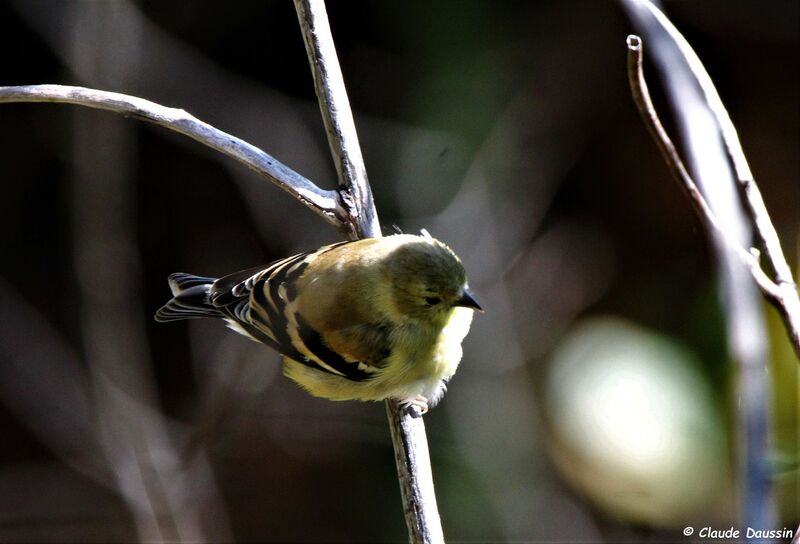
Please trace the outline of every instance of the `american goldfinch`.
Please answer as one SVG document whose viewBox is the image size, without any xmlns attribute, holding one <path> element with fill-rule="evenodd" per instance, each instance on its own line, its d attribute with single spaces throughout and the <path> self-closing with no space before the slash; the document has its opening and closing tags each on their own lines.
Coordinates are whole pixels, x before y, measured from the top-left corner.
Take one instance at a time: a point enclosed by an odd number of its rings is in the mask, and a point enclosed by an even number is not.
<svg viewBox="0 0 800 544">
<path fill-rule="evenodd" d="M 413 415 L 424 414 L 443 396 L 446 381 L 454 375 L 462 356 L 461 342 L 468 332 L 474 310 L 482 311 L 469 289 L 462 263 L 449 247 L 424 232 L 422 236 L 403 234 L 332 244 L 311 252 L 289 257 L 263 267 L 246 270 L 217 279 L 177 273 L 168 277 L 173 298 L 156 313 L 155 319 L 161 322 L 203 317 L 223 318 L 231 329 L 277 350 L 283 357 L 283 373 L 313 395 L 333 400 L 377 401 L 396 398 Z"/>
</svg>

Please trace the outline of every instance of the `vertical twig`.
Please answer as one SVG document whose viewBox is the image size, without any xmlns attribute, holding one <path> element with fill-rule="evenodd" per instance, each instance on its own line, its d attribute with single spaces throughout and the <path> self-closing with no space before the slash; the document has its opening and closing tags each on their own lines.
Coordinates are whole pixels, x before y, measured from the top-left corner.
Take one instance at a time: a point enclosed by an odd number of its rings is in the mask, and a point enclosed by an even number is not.
<svg viewBox="0 0 800 544">
<path fill-rule="evenodd" d="M 324 0 L 295 0 L 295 5 L 314 80 L 315 88 L 338 177 L 342 203 L 348 212 L 349 236 L 354 239 L 366 237 L 381 237 L 381 232 L 349 102 L 326 12 Z"/>
<path fill-rule="evenodd" d="M 394 450 L 402 501 L 410 542 L 429 544 L 444 542 L 443 533 L 435 495 L 425 427 L 422 418 L 412 418 L 393 401 L 386 401 L 386 407 Z"/>
<path fill-rule="evenodd" d="M 359 145 L 354 123 L 323 0 L 295 0 L 295 5 L 314 79 L 316 91 L 338 175 L 342 203 L 348 212 L 349 236 L 353 238 L 382 236 Z M 387 410 L 405 516 L 411 542 L 431 543 L 444 542 L 436 501 L 423 418 L 413 418 L 398 407 L 394 401 L 387 401 Z"/>
</svg>

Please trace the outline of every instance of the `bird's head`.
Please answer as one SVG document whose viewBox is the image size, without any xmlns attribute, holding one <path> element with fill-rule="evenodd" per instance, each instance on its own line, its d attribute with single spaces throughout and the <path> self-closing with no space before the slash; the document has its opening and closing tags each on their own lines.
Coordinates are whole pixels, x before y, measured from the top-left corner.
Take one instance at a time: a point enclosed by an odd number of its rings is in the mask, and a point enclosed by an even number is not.
<svg viewBox="0 0 800 544">
<path fill-rule="evenodd" d="M 460 260 L 451 249 L 441 242 L 429 237 L 403 236 L 409 240 L 397 246 L 384 260 L 385 270 L 393 289 L 393 296 L 397 309 L 404 315 L 410 318 L 435 322 L 445 322 L 449 317 L 455 307 L 462 307 L 483 311 L 468 288 L 464 267 Z"/>
</svg>

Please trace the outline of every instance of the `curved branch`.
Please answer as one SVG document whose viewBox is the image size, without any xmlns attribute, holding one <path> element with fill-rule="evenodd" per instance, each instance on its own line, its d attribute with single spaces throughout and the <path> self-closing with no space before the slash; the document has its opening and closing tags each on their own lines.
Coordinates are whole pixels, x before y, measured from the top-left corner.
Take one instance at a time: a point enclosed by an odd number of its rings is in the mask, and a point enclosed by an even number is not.
<svg viewBox="0 0 800 544">
<path fill-rule="evenodd" d="M 169 108 L 138 97 L 81 87 L 56 85 L 27 85 L 19 86 L 0 87 L 0 103 L 25 102 L 41 102 L 66 103 L 110 111 L 147 121 L 182 134 L 237 160 L 286 191 L 339 229 L 347 215 L 335 191 L 323 189 L 260 149 L 236 137 L 222 131 L 198 119 L 181 109 Z"/>
<path fill-rule="evenodd" d="M 765 255 L 775 272 L 776 281 L 779 285 L 787 283 L 794 292 L 794 299 L 798 298 L 790 267 L 785 259 L 777 233 L 771 221 L 762 197 L 743 151 L 736 129 L 707 71 L 692 47 L 662 12 L 647 1 L 643 5 L 661 25 L 674 41 L 686 61 L 688 67 L 703 92 L 708 109 L 716 121 L 727 155 L 730 160 L 743 196 L 744 208 L 753 223 L 754 230 L 764 248 Z"/>
<path fill-rule="evenodd" d="M 710 233 L 738 256 L 747 268 L 764 297 L 776 308 L 782 317 L 791 344 L 796 354 L 800 359 L 800 305 L 794 283 L 784 281 L 779 276 L 777 282 L 773 281 L 763 270 L 756 256 L 744 248 L 725 232 L 677 153 L 654 108 L 643 73 L 642 62 L 643 53 L 642 40 L 637 36 L 631 35 L 627 37 L 628 55 L 628 77 L 634 101 L 646 126 L 673 176 L 678 181 L 699 217 L 707 226 Z M 764 210 L 766 221 L 769 222 L 769 217 Z M 782 252 L 778 257 L 783 258 Z"/>
</svg>

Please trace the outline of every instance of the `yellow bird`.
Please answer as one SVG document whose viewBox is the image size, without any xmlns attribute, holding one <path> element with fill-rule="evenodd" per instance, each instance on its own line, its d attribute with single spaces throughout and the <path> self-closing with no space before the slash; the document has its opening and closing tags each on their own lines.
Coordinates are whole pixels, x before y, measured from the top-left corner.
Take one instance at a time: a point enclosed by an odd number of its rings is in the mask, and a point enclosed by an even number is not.
<svg viewBox="0 0 800 544">
<path fill-rule="evenodd" d="M 426 413 L 443 395 L 446 382 L 454 375 L 462 356 L 461 342 L 468 332 L 474 310 L 483 311 L 469 290 L 462 262 L 449 247 L 423 232 L 423 236 L 403 234 L 334 244 L 274 262 L 267 266 L 242 271 L 217 279 L 177 273 L 169 277 L 173 298 L 156 313 L 155 319 L 161 322 L 203 317 L 222 318 L 231 329 L 273 348 L 283 356 L 283 373 L 315 396 L 335 400 L 377 401 L 396 398 L 413 415 Z"/>
</svg>

